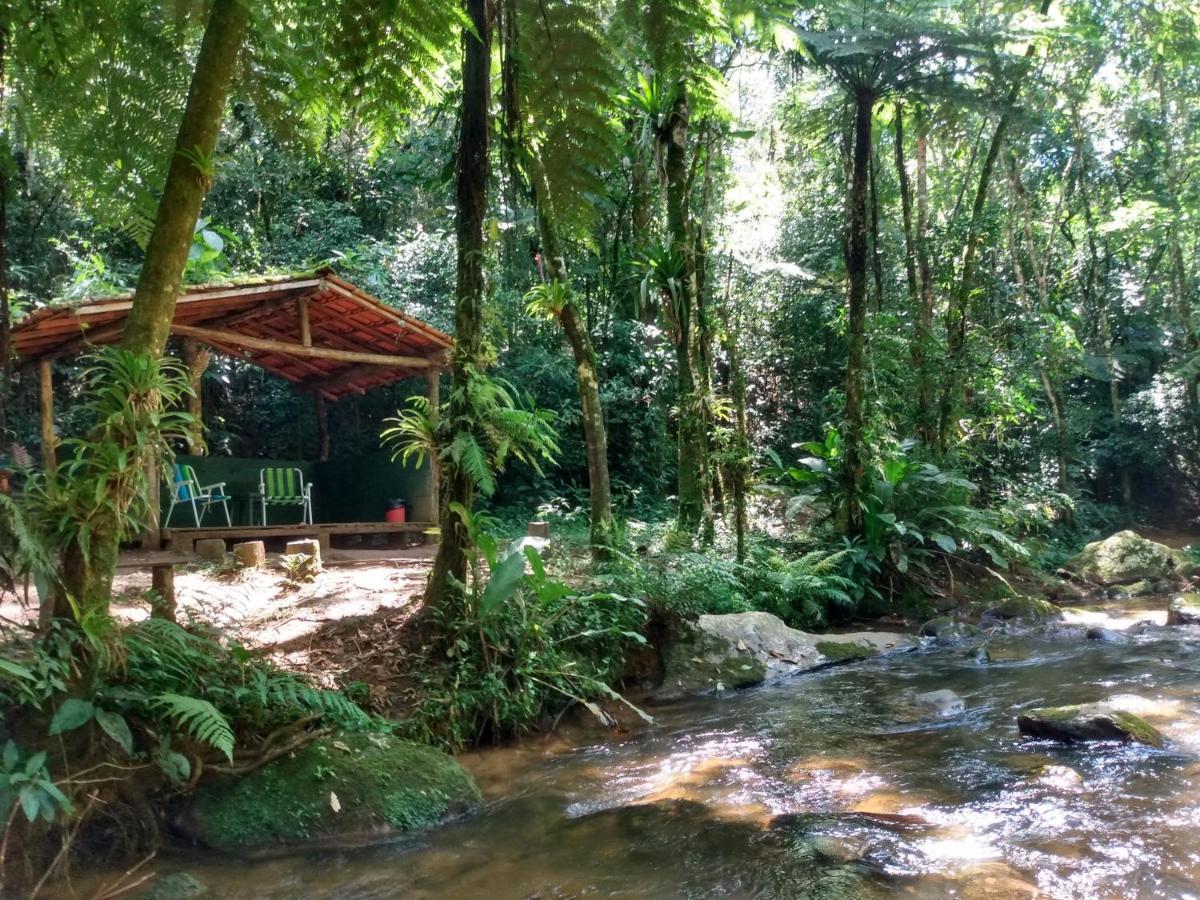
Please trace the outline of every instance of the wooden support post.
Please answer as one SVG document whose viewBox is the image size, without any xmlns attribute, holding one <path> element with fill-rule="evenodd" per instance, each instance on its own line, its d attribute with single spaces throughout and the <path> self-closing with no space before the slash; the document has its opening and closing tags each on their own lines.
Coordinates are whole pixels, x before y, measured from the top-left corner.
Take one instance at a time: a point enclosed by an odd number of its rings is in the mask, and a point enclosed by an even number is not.
<svg viewBox="0 0 1200 900">
<path fill-rule="evenodd" d="M 138 544 L 143 548 L 150 550 L 159 550 L 161 545 L 161 531 L 160 524 L 161 512 L 160 483 L 163 478 L 159 466 L 152 462 L 147 465 L 147 518 Z"/>
<path fill-rule="evenodd" d="M 299 315 L 300 338 L 301 344 L 305 347 L 311 347 L 312 343 L 311 328 L 309 316 L 308 297 L 302 297 L 297 300 L 298 317 Z"/>
<path fill-rule="evenodd" d="M 198 364 L 200 360 L 200 352 L 199 345 L 195 340 L 185 339 L 183 343 L 183 361 L 188 370 L 192 392 L 187 398 L 186 410 L 198 424 L 197 430 L 188 437 L 188 453 L 195 455 L 203 452 L 203 416 L 202 393 L 202 377 L 205 366 L 201 368 Z"/>
<path fill-rule="evenodd" d="M 173 622 L 176 620 L 176 599 L 174 583 L 174 564 L 154 565 L 152 569 L 152 588 L 156 595 L 152 603 L 151 615 L 155 618 L 167 619 Z"/>
<path fill-rule="evenodd" d="M 44 357 L 38 360 L 40 387 L 39 397 L 40 411 L 40 426 L 43 464 L 48 474 L 52 476 L 57 467 L 57 439 L 55 435 L 54 428 L 53 373 L 51 359 Z"/>
<path fill-rule="evenodd" d="M 328 461 L 330 457 L 331 443 L 327 410 L 324 396 L 317 393 L 314 397 L 315 412 L 318 434 L 319 461 Z"/>
<path fill-rule="evenodd" d="M 430 455 L 430 514 L 427 521 L 439 522 L 441 518 L 440 496 L 441 478 L 441 468 L 436 452 Z M 427 396 L 430 406 L 430 413 L 435 422 L 439 416 L 440 404 L 440 369 L 433 367 L 427 373 Z"/>
</svg>

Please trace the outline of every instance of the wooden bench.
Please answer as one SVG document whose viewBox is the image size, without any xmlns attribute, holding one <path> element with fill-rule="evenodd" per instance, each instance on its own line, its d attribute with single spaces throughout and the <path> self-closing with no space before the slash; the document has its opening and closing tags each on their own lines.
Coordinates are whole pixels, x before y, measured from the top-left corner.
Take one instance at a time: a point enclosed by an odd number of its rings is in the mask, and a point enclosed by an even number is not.
<svg viewBox="0 0 1200 900">
<path fill-rule="evenodd" d="M 162 534 L 169 551 L 188 553 L 194 552 L 195 541 L 205 539 L 218 539 L 240 541 L 278 537 L 293 540 L 304 538 L 318 539 L 323 555 L 330 551 L 330 539 L 332 535 L 362 535 L 382 533 L 423 533 L 437 528 L 434 522 L 362 522 L 357 523 L 334 523 L 296 524 L 272 526 L 237 526 L 230 528 L 178 528 L 164 529 Z"/>
<path fill-rule="evenodd" d="M 121 554 L 118 558 L 116 569 L 137 570 L 150 568 L 152 579 L 151 587 L 162 599 L 164 608 L 170 612 L 170 618 L 174 619 L 174 610 L 176 601 L 174 585 L 174 570 L 176 565 L 193 561 L 194 557 L 189 554 L 173 551 L 152 551 Z"/>
</svg>

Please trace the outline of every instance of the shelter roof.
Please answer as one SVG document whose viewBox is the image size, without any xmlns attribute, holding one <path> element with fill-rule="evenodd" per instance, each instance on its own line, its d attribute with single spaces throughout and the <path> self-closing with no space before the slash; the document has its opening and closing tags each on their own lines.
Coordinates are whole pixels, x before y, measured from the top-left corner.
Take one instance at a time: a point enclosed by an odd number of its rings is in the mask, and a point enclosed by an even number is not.
<svg viewBox="0 0 1200 900">
<path fill-rule="evenodd" d="M 453 338 L 430 325 L 390 306 L 326 270 L 304 275 L 265 277 L 238 283 L 185 286 L 178 299 L 170 333 L 207 345 L 223 354 L 245 359 L 295 384 L 298 388 L 335 400 L 448 364 Z M 43 307 L 22 318 L 12 329 L 12 350 L 24 360 L 73 355 L 93 347 L 119 342 L 132 305 L 132 293 Z"/>
</svg>

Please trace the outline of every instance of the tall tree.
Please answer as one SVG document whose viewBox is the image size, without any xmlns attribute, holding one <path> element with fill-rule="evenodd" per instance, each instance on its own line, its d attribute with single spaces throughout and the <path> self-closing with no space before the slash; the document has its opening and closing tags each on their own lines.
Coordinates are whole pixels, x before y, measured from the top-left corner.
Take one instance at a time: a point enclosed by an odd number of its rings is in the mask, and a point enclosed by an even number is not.
<svg viewBox="0 0 1200 900">
<path fill-rule="evenodd" d="M 617 160 L 609 115 L 616 82 L 609 70 L 610 49 L 603 42 L 599 8 L 554 0 L 505 0 L 503 7 L 505 134 L 531 191 L 545 269 L 545 283 L 531 294 L 530 309 L 556 319 L 561 325 L 575 363 L 580 398 L 589 483 L 592 554 L 598 559 L 608 556 L 614 528 L 609 470 L 607 433 L 600 390 L 600 373 L 589 329 L 571 285 L 564 238 L 572 232 L 585 234 L 596 223 L 592 198 L 602 191 L 599 172 Z"/>
<path fill-rule="evenodd" d="M 471 387 L 487 365 L 489 354 L 484 336 L 484 221 L 486 213 L 489 166 L 490 80 L 493 17 L 489 0 L 463 0 L 469 24 L 462 32 L 462 93 L 457 154 L 455 164 L 456 193 L 455 230 L 456 235 L 455 344 L 452 369 L 452 384 L 445 421 L 438 425 L 445 443 L 453 445 L 460 433 L 472 434 L 478 425 Z M 463 459 L 446 454 L 441 463 L 443 483 L 442 506 L 439 515 L 441 537 L 425 595 L 426 605 L 435 609 L 443 605 L 466 580 L 468 536 L 461 510 L 472 509 L 476 483 Z"/>
</svg>

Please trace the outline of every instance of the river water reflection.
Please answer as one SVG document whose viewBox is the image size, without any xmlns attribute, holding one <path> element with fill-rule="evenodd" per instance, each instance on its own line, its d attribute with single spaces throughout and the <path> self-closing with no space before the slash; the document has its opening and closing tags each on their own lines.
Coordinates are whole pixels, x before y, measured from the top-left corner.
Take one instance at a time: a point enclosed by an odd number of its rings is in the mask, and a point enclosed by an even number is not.
<svg viewBox="0 0 1200 900">
<path fill-rule="evenodd" d="M 466 756 L 488 799 L 480 815 L 397 845 L 249 863 L 209 858 L 178 861 L 225 898 L 374 898 L 759 897 L 763 898 L 948 897 L 1200 897 L 1200 634 L 1187 629 L 1155 629 L 1121 644 L 1047 637 L 999 637 L 989 643 L 991 662 L 981 663 L 969 647 L 942 648 L 827 670 L 778 685 L 659 709 L 655 726 L 624 736 L 597 735 L 577 747 L 537 739 L 528 746 Z M 1111 699 L 1153 722 L 1169 738 L 1166 750 L 1114 745 L 1068 748 L 1019 738 L 1014 718 L 1025 707 Z M 916 694 L 941 689 L 956 691 L 966 709 L 944 714 L 913 701 Z"/>
</svg>

